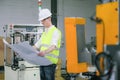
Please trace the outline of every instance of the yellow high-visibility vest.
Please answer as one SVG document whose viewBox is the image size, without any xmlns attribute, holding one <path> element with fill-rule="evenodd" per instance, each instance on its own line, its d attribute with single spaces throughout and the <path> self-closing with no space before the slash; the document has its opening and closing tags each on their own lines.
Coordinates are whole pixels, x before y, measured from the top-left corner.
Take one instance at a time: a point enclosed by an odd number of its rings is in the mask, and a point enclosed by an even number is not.
<svg viewBox="0 0 120 80">
<path fill-rule="evenodd" d="M 59 39 L 57 45 L 57 49 L 56 49 L 49 53 L 45 55 L 45 59 L 46 58 L 52 62 L 54 64 L 56 64 L 58 62 L 59 50 L 61 43 L 61 31 L 54 26 L 51 28 L 50 29 L 47 33 L 45 32 L 42 33 L 41 38 L 41 45 L 40 50 L 43 51 L 49 48 L 47 47 L 50 47 L 50 43 L 53 37 L 54 30 L 55 32 L 57 30 L 59 33 L 60 34 Z"/>
</svg>

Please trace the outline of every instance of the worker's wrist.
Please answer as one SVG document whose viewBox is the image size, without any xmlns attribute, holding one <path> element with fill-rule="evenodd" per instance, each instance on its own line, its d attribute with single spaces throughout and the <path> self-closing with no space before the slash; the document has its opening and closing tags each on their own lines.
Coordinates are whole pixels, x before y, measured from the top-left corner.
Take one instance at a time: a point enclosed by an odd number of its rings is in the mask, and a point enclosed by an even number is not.
<svg viewBox="0 0 120 80">
<path fill-rule="evenodd" d="M 49 51 L 45 50 L 45 54 L 49 53 L 47 52 Z"/>
</svg>

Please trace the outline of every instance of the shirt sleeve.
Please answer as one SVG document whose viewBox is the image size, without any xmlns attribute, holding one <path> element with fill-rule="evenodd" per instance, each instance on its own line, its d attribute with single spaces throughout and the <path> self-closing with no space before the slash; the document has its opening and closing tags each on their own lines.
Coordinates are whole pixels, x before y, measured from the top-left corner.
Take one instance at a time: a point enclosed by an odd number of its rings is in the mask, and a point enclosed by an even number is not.
<svg viewBox="0 0 120 80">
<path fill-rule="evenodd" d="M 41 45 L 41 39 L 39 39 L 35 44 L 35 46 L 39 49 Z"/>
<path fill-rule="evenodd" d="M 57 47 L 58 42 L 60 34 L 59 34 L 58 30 L 55 30 L 52 37 L 51 44 L 51 45 L 55 45 Z"/>
</svg>

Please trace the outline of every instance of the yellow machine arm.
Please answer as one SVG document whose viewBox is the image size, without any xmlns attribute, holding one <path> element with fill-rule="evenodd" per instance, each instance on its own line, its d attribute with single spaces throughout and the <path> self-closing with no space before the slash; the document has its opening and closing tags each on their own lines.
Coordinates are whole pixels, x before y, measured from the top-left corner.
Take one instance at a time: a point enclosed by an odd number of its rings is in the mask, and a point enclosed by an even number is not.
<svg viewBox="0 0 120 80">
<path fill-rule="evenodd" d="M 83 29 L 86 22 L 84 18 L 78 18 L 70 17 L 66 17 L 65 20 L 65 31 L 66 45 L 66 49 L 67 63 L 67 72 L 70 73 L 75 73 L 86 72 L 87 70 L 87 66 L 89 65 L 85 62 L 83 62 L 79 63 L 78 60 L 78 56 L 80 53 L 78 51 L 78 44 L 77 46 L 78 42 L 77 44 L 78 40 L 77 42 L 77 36 L 76 37 L 77 33 L 77 27 L 80 28 L 78 27 L 83 27 Z M 80 35 L 81 34 L 78 35 L 79 37 Z M 79 25 L 81 26 L 76 26 Z"/>
</svg>

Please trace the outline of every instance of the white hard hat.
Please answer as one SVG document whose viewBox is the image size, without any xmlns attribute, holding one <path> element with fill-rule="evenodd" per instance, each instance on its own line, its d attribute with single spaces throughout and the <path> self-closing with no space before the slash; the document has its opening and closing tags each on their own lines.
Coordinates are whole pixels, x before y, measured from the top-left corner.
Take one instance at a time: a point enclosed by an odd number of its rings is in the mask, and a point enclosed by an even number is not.
<svg viewBox="0 0 120 80">
<path fill-rule="evenodd" d="M 52 14 L 49 9 L 42 9 L 39 14 L 39 21 L 40 21 L 47 18 L 51 16 Z"/>
</svg>

